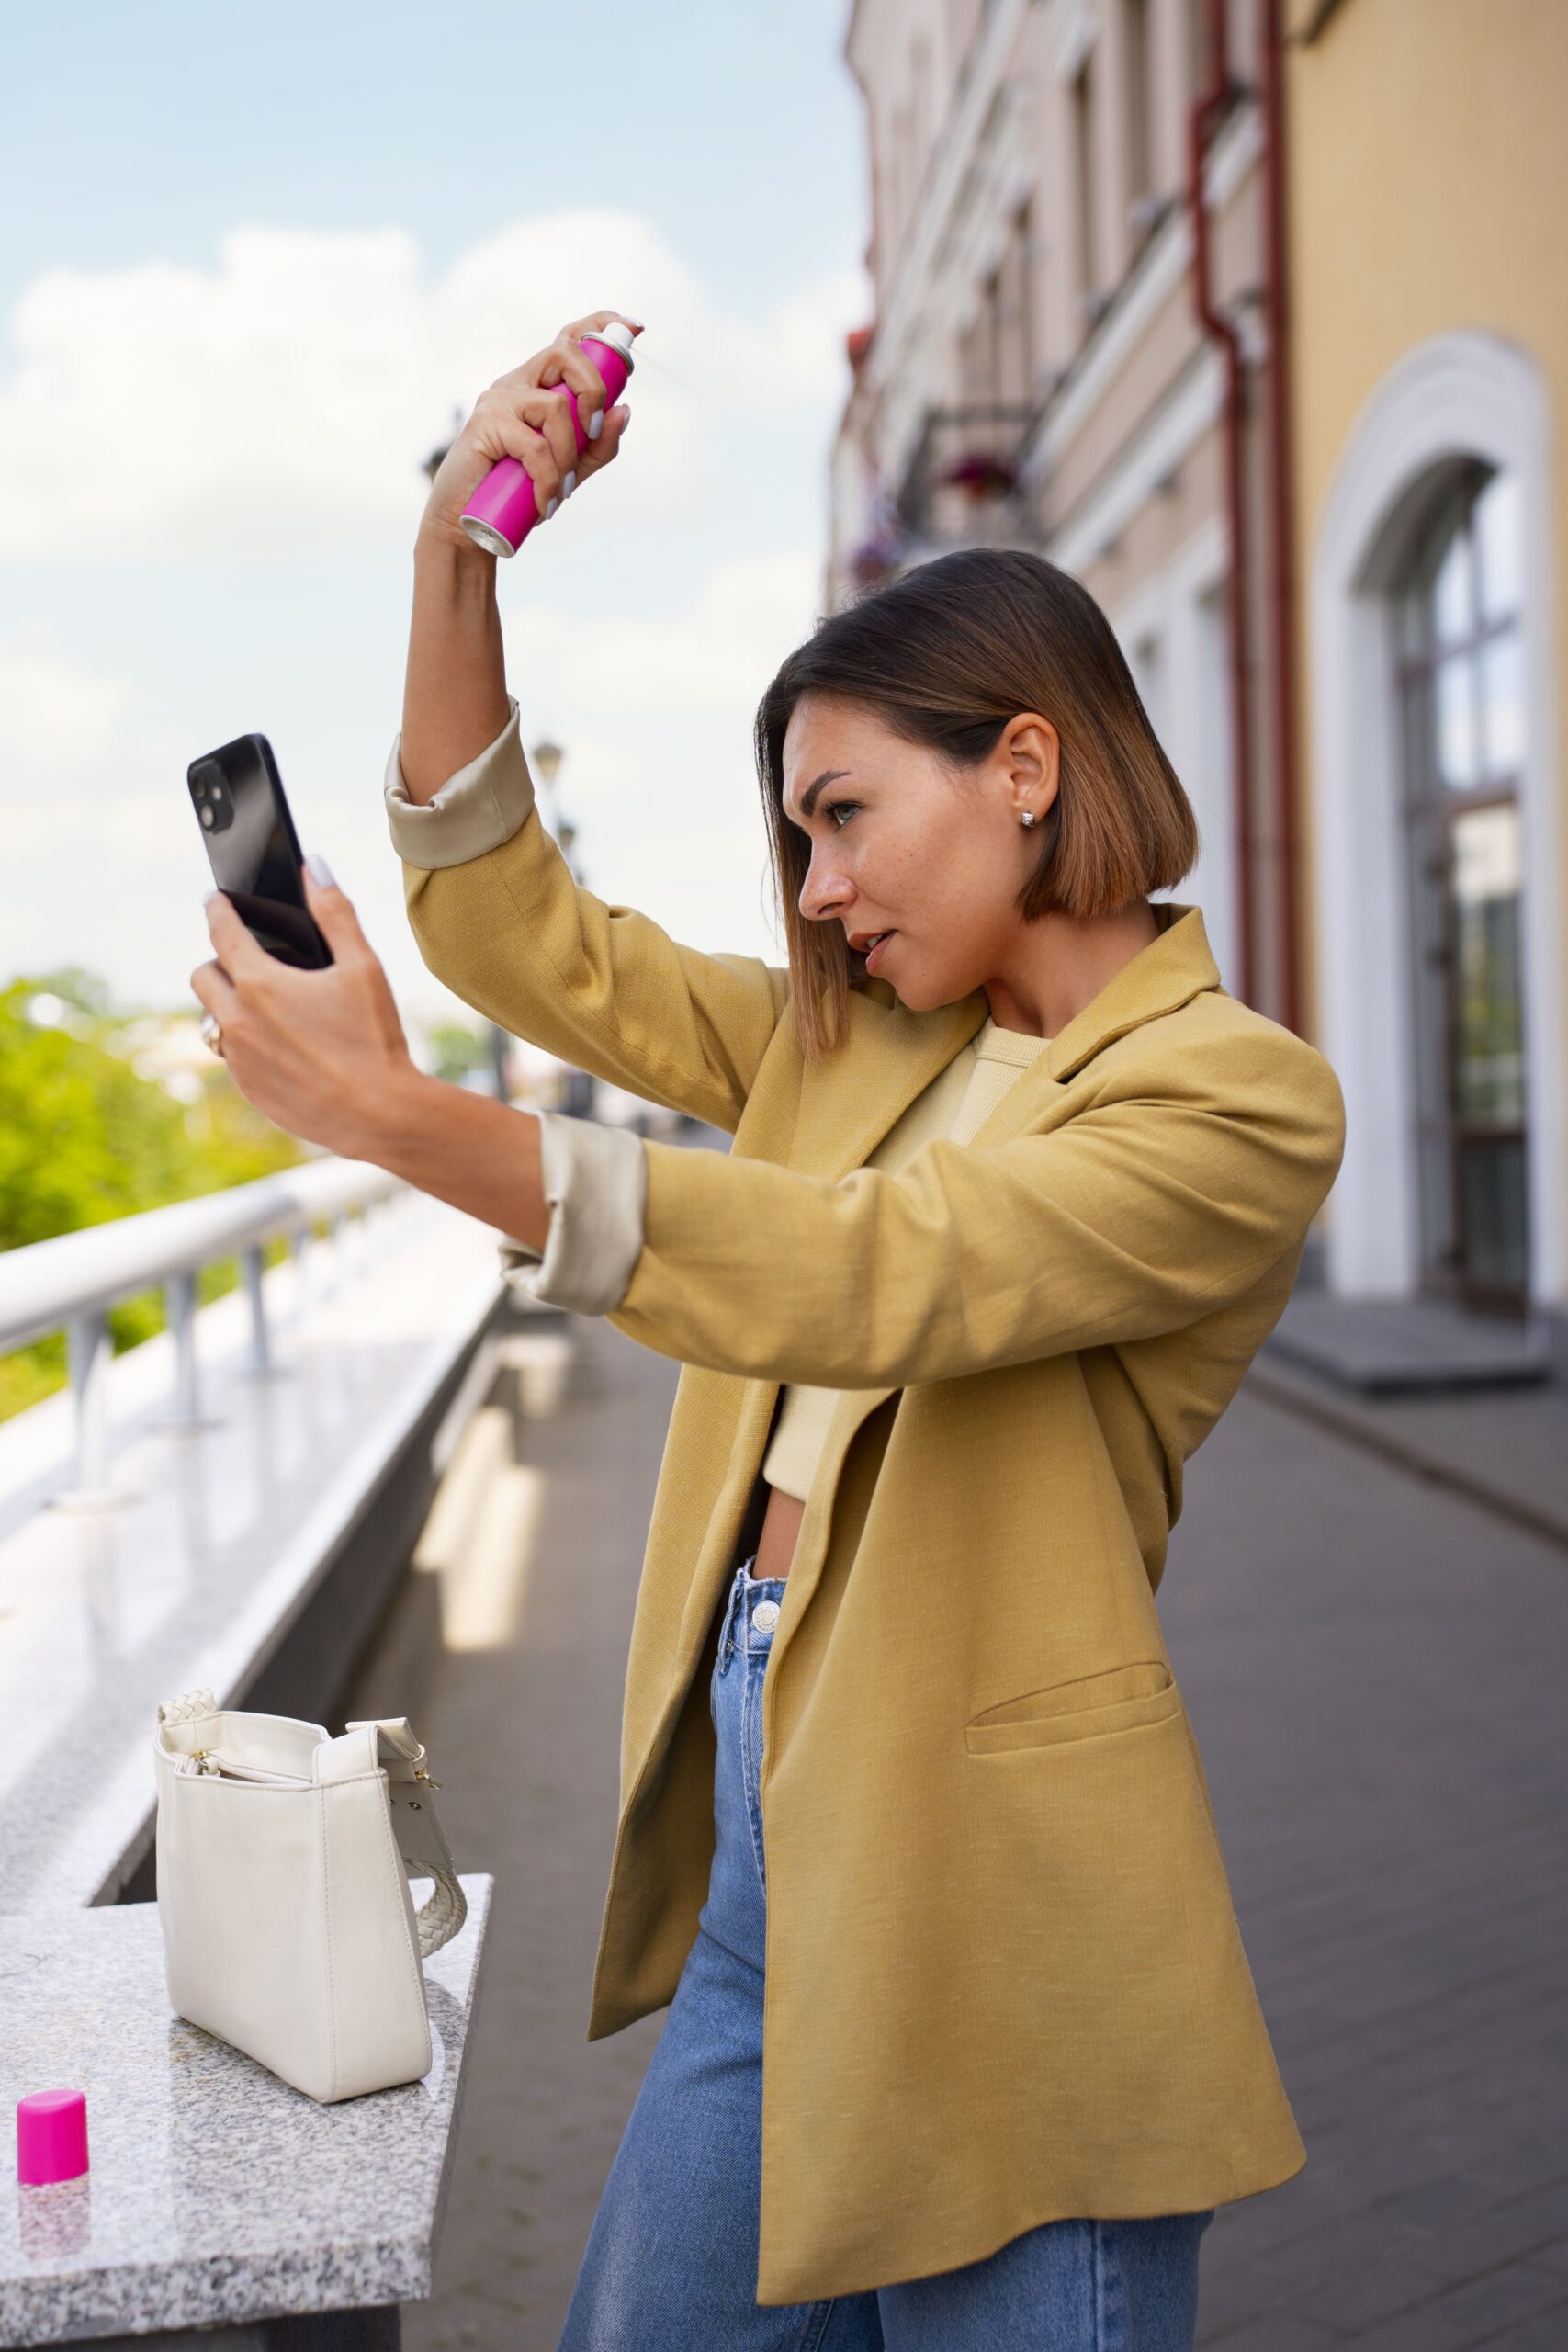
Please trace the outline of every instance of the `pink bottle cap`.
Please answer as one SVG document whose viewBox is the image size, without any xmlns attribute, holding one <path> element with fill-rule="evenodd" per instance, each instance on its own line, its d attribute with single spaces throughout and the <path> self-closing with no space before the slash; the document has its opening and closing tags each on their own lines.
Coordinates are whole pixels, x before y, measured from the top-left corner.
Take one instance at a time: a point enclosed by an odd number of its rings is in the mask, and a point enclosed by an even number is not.
<svg viewBox="0 0 1568 2352">
<path fill-rule="evenodd" d="M 38 2185 L 73 2179 L 87 2172 L 89 2165 L 85 2097 L 80 2090 L 56 2089 L 27 2095 L 17 2103 L 18 2182 Z"/>
</svg>

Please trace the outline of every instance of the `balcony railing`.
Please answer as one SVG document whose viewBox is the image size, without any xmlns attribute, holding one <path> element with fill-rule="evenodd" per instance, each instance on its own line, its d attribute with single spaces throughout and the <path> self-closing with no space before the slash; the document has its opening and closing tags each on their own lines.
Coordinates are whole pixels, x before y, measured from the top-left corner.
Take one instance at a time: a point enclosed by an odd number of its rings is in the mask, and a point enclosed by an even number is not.
<svg viewBox="0 0 1568 2352">
<path fill-rule="evenodd" d="M 1031 497 L 1024 482 L 1022 458 L 1041 414 L 1041 403 L 1032 401 L 934 408 L 929 411 L 896 501 L 898 530 L 914 550 L 977 545 L 1030 545 L 1037 537 Z"/>
<path fill-rule="evenodd" d="M 361 1216 L 405 1189 L 400 1181 L 367 1164 L 328 1158 L 265 1179 L 24 1246 L 0 1255 L 0 1355 L 64 1330 L 75 1422 L 77 1495 L 82 1498 L 109 1496 L 107 1373 L 111 1353 L 108 1309 L 160 1285 L 165 1293 L 175 1364 L 175 1425 L 194 1426 L 201 1419 L 196 1337 L 198 1274 L 210 1264 L 240 1257 L 251 1311 L 251 1367 L 265 1373 L 271 1360 L 263 1277 L 265 1244 L 287 1237 L 298 1261 L 314 1227 L 324 1225 L 331 1238 L 356 1211 Z"/>
</svg>

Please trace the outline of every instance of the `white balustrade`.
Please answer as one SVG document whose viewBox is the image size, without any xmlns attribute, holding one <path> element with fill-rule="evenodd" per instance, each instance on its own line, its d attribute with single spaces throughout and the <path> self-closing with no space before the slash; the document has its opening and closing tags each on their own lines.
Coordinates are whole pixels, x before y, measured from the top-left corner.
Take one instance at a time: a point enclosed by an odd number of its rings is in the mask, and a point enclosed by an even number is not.
<svg viewBox="0 0 1568 2352">
<path fill-rule="evenodd" d="M 288 1239 L 299 1277 L 310 1257 L 308 1239 L 314 1226 L 324 1224 L 333 1242 L 332 1280 L 339 1279 L 347 1254 L 359 1263 L 378 1237 L 367 1213 L 407 1189 L 400 1181 L 367 1163 L 323 1158 L 270 1177 L 0 1253 L 0 1355 L 64 1330 L 77 1436 L 75 1499 L 110 1501 L 107 1372 L 111 1352 L 107 1311 L 126 1299 L 163 1285 L 175 1347 L 175 1378 L 172 1419 L 189 1428 L 200 1422 L 200 1385 L 196 1347 L 197 1277 L 207 1265 L 239 1256 L 251 1312 L 250 1369 L 265 1376 L 274 1363 L 263 1276 L 265 1247 L 276 1238 Z M 352 1246 L 345 1220 L 355 1215 Z"/>
</svg>

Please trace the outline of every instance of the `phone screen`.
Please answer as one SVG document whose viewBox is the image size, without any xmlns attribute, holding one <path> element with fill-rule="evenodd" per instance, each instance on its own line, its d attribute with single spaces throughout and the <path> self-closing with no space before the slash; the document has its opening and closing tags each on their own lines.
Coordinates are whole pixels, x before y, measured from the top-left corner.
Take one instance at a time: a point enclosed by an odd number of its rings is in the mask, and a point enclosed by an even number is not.
<svg viewBox="0 0 1568 2352">
<path fill-rule="evenodd" d="M 260 944 L 282 962 L 306 968 L 322 968 L 333 961 L 326 942 L 309 911 L 300 877 L 301 853 L 272 750 L 265 736 L 250 733 L 191 763 L 186 783 L 206 844 L 213 876 Z"/>
</svg>

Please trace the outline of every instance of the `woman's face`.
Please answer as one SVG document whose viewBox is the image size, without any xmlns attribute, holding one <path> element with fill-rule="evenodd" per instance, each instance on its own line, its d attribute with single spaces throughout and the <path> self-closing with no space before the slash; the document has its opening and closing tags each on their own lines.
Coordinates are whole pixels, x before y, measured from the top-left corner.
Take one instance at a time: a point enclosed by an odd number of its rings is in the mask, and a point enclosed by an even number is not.
<svg viewBox="0 0 1568 2352">
<path fill-rule="evenodd" d="M 1025 928 L 1015 903 L 1038 859 L 1039 826 L 1056 794 L 1059 750 L 1055 729 L 1037 713 L 1021 713 L 1008 724 L 986 763 L 954 778 L 930 751 L 895 736 L 872 711 L 838 697 L 807 694 L 795 704 L 784 741 L 784 814 L 809 837 L 810 865 L 798 901 L 807 919 L 840 924 L 852 946 L 863 949 L 879 933 L 889 934 L 872 953 L 866 968 L 889 981 L 902 1003 L 918 1012 L 953 1002 L 1005 975 Z M 1020 822 L 1026 808 L 1038 820 L 1032 829 Z"/>
</svg>

